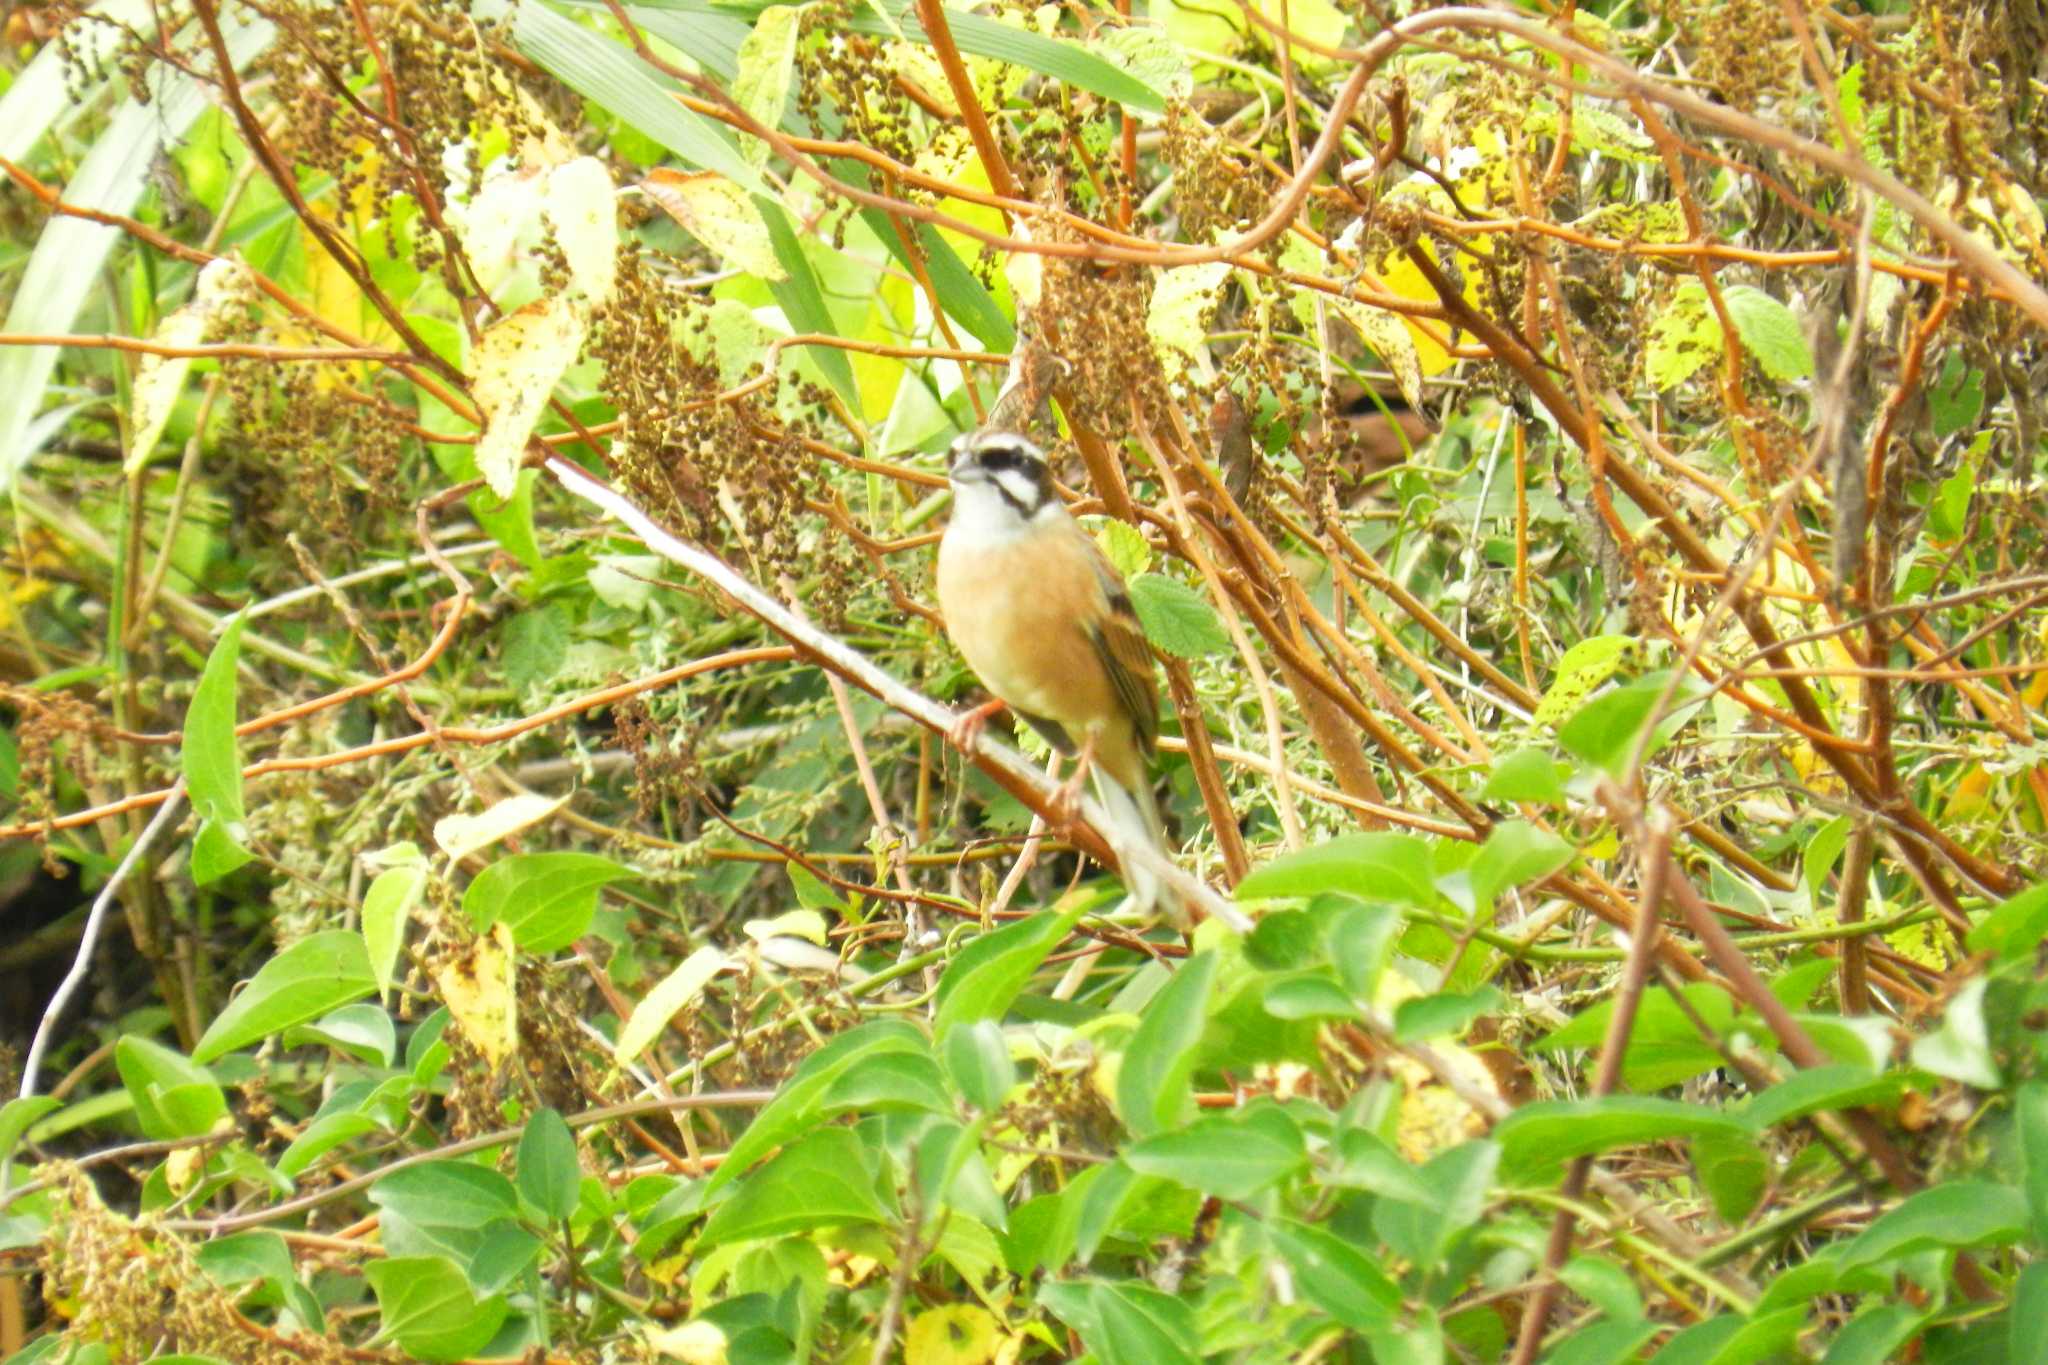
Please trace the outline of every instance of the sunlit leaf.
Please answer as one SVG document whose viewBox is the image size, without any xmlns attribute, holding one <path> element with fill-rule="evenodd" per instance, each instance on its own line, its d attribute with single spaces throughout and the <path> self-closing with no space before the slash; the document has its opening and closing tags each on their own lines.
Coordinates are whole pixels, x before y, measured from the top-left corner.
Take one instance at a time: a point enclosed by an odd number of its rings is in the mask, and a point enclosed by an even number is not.
<svg viewBox="0 0 2048 1365">
<path fill-rule="evenodd" d="M 374 993 L 379 988 L 361 933 L 329 929 L 297 941 L 263 964 L 249 983 L 228 1004 L 193 1048 L 193 1061 L 204 1063 L 291 1026 L 315 1020 L 338 1006 Z"/>
</svg>

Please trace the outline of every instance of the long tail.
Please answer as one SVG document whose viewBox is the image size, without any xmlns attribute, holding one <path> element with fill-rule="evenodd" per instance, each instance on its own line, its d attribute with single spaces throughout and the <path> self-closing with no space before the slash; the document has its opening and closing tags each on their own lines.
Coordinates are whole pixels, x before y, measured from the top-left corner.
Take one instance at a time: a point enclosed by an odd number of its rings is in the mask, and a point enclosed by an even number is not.
<svg viewBox="0 0 2048 1365">
<path fill-rule="evenodd" d="M 1122 832 L 1130 839 L 1145 842 L 1170 858 L 1171 852 L 1165 842 L 1163 822 L 1151 788 L 1141 782 L 1134 791 L 1119 784 L 1098 762 L 1091 771 L 1096 796 Z M 1187 911 L 1180 899 L 1155 872 L 1128 860 L 1122 870 L 1125 884 L 1141 912 L 1157 908 L 1176 928 L 1185 929 L 1188 923 Z"/>
</svg>

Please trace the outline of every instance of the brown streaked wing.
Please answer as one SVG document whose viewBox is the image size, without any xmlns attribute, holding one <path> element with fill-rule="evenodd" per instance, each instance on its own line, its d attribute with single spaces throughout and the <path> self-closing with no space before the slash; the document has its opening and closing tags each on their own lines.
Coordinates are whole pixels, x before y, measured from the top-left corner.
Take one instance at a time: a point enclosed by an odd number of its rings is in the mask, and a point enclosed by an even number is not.
<svg viewBox="0 0 2048 1365">
<path fill-rule="evenodd" d="M 1155 663 L 1123 581 L 1090 538 L 1087 544 L 1108 605 L 1108 612 L 1090 637 L 1105 667 L 1117 699 L 1133 720 L 1141 751 L 1149 759 L 1154 752 L 1159 723 L 1156 694 L 1154 689 Z"/>
</svg>

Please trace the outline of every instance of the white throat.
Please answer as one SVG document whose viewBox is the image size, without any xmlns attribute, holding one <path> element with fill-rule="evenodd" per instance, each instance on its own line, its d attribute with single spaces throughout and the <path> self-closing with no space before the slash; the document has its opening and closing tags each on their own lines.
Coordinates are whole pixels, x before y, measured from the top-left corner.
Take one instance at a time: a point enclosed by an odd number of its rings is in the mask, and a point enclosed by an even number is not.
<svg viewBox="0 0 2048 1365">
<path fill-rule="evenodd" d="M 1017 502 L 1027 507 L 1038 496 L 1035 484 L 1019 471 L 1004 470 L 993 476 L 1002 486 L 988 480 L 952 481 L 953 503 L 947 536 L 961 536 L 978 545 L 999 545 L 1024 534 L 1064 512 L 1057 499 L 1049 499 L 1028 517 L 1018 511 Z"/>
</svg>

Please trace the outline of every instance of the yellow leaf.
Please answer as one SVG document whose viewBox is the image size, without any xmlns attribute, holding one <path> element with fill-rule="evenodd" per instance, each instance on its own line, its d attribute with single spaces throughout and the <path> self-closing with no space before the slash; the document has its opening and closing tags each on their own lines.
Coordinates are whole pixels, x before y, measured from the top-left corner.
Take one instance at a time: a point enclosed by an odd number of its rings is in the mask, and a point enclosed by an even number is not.
<svg viewBox="0 0 2048 1365">
<path fill-rule="evenodd" d="M 434 839 L 451 861 L 456 861 L 549 817 L 567 802 L 567 796 L 552 799 L 529 792 L 503 800 L 474 815 L 457 814 L 442 818 L 434 826 Z"/>
<path fill-rule="evenodd" d="M 435 972 L 436 985 L 456 1022 L 493 1068 L 500 1065 L 516 1051 L 517 1029 L 512 930 L 509 924 L 500 921 L 463 951 L 448 958 Z"/>
<path fill-rule="evenodd" d="M 570 296 L 592 305 L 605 303 L 611 296 L 615 279 L 618 241 L 614 188 L 609 172 L 598 159 L 584 155 L 554 169 L 548 176 L 544 209 L 567 265 L 571 283 Z"/>
<path fill-rule="evenodd" d="M 501 499 L 513 497 L 526 444 L 559 379 L 579 353 L 587 325 L 583 312 L 563 296 L 535 301 L 488 327 L 471 358 L 475 379 L 473 391 L 486 423 L 474 452 L 478 471 Z"/>
<path fill-rule="evenodd" d="M 1421 410 L 1423 404 L 1421 359 L 1418 341 L 1419 336 L 1400 315 L 1349 299 L 1335 299 L 1336 309 L 1392 372 L 1404 398 L 1413 409 Z"/>
<path fill-rule="evenodd" d="M 1161 361 L 1172 369 L 1189 363 L 1206 369 L 1207 354 L 1205 318 L 1216 308 L 1233 267 L 1227 262 L 1212 262 L 1162 269 L 1158 274 L 1148 306 L 1146 330 Z"/>
<path fill-rule="evenodd" d="M 1949 792 L 1944 807 L 1944 820 L 1952 822 L 1960 821 L 1984 814 L 1989 806 L 1995 783 L 1993 775 L 1981 764 L 1971 766 L 1956 782 Z"/>
<path fill-rule="evenodd" d="M 827 944 L 827 925 L 823 915 L 813 910 L 799 908 L 770 919 L 759 919 L 747 921 L 742 928 L 756 943 L 775 936 L 791 936 L 807 940 L 822 947 Z"/>
<path fill-rule="evenodd" d="M 1000 1323 L 986 1309 L 970 1304 L 958 1304 L 927 1311 L 912 1319 L 905 1337 L 904 1358 L 907 1365 L 992 1365 L 1004 1335 Z"/>
<path fill-rule="evenodd" d="M 166 1157 L 164 1165 L 166 1184 L 173 1194 L 182 1195 L 189 1191 L 204 1172 L 206 1161 L 206 1153 L 200 1148 L 183 1148 L 172 1152 Z"/>
<path fill-rule="evenodd" d="M 698 948 L 644 997 L 620 1031 L 615 1048 L 616 1059 L 622 1066 L 631 1062 L 664 1031 L 675 1015 L 700 995 L 704 988 L 718 972 L 733 965 L 732 960 L 720 949 L 707 945 Z"/>
<path fill-rule="evenodd" d="M 174 408 L 192 364 L 192 358 L 144 354 L 138 364 L 131 401 L 131 443 L 123 470 L 132 474 L 150 457 Z M 241 263 L 225 257 L 208 263 L 199 274 L 194 299 L 161 321 L 155 339 L 168 347 L 189 348 L 202 342 L 209 327 L 245 295 L 248 275 Z"/>
<path fill-rule="evenodd" d="M 640 185 L 647 196 L 728 265 L 765 280 L 781 280 L 788 277 L 774 251 L 766 222 L 746 191 L 712 172 L 683 173 L 657 168 Z"/>
<path fill-rule="evenodd" d="M 658 1353 L 689 1365 L 727 1365 L 727 1341 L 723 1332 L 712 1322 L 697 1320 L 676 1328 L 660 1329 L 649 1333 L 648 1342 Z"/>
</svg>

